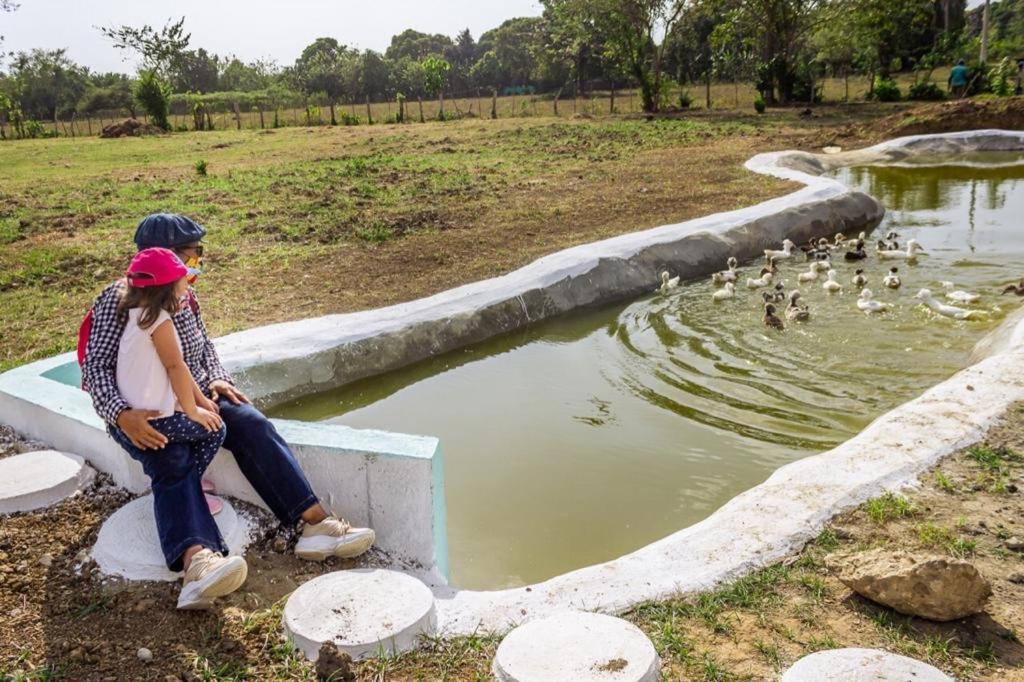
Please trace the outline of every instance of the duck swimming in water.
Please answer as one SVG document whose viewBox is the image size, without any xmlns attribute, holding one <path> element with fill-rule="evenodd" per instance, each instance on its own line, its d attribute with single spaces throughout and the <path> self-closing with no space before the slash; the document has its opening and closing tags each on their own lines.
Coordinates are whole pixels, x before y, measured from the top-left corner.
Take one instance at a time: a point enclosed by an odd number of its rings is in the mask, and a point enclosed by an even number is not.
<svg viewBox="0 0 1024 682">
<path fill-rule="evenodd" d="M 773 276 L 771 272 L 764 272 L 759 279 L 748 278 L 746 281 L 747 288 L 752 289 L 756 289 L 766 287 L 771 285 Z"/>
<path fill-rule="evenodd" d="M 783 282 L 780 282 L 775 284 L 773 292 L 765 292 L 761 295 L 765 302 L 770 302 L 777 303 L 786 300 L 786 294 L 784 288 L 785 286 Z"/>
<path fill-rule="evenodd" d="M 891 289 L 898 289 L 901 285 L 901 280 L 898 274 L 898 268 L 893 266 L 883 280 L 883 285 Z"/>
<path fill-rule="evenodd" d="M 765 257 L 766 263 L 759 273 L 761 277 L 762 276 L 767 273 L 774 275 L 778 273 L 778 267 L 773 257 Z"/>
<path fill-rule="evenodd" d="M 844 257 L 845 260 L 850 261 L 861 260 L 867 258 L 867 254 L 864 249 L 866 244 L 861 240 L 857 240 L 854 250 L 845 252 Z"/>
<path fill-rule="evenodd" d="M 775 306 L 770 303 L 766 303 L 764 308 L 765 312 L 763 318 L 763 322 L 767 327 L 780 330 L 784 330 L 784 324 L 780 318 L 775 314 L 776 310 Z"/>
<path fill-rule="evenodd" d="M 902 259 L 911 262 L 916 261 L 918 253 L 926 254 L 916 240 L 912 239 L 907 242 L 907 248 L 905 252 L 897 249 L 892 250 L 880 248 L 877 252 L 878 258 L 883 260 L 890 259 Z"/>
<path fill-rule="evenodd" d="M 870 289 L 865 288 L 861 292 L 857 302 L 857 308 L 868 314 L 883 312 L 891 307 L 888 304 L 873 300 L 873 294 Z"/>
<path fill-rule="evenodd" d="M 1012 293 L 1018 296 L 1024 296 L 1024 278 L 1022 278 L 1019 283 L 1009 285 L 1003 289 L 1002 294 Z"/>
<path fill-rule="evenodd" d="M 807 256 L 808 260 L 826 260 L 830 259 L 831 249 L 830 245 L 826 239 L 820 238 L 814 250 L 808 252 Z"/>
<path fill-rule="evenodd" d="M 732 282 L 726 282 L 723 288 L 714 292 L 712 296 L 713 301 L 722 301 L 733 298 L 735 294 L 735 284 Z"/>
<path fill-rule="evenodd" d="M 819 262 L 812 262 L 808 271 L 807 272 L 799 273 L 796 280 L 801 283 L 814 281 L 818 280 L 819 270 L 817 266 Z"/>
<path fill-rule="evenodd" d="M 737 259 L 733 257 L 729 257 L 727 261 L 727 270 L 717 272 L 712 275 L 712 281 L 716 284 L 722 284 L 728 282 L 736 282 L 738 279 L 737 264 L 738 264 Z"/>
<path fill-rule="evenodd" d="M 961 290 L 955 290 L 955 284 L 949 281 L 945 281 L 941 283 L 946 292 L 945 297 L 949 300 L 959 303 L 966 304 L 973 304 L 980 300 L 981 296 L 978 294 L 971 293 Z"/>
<path fill-rule="evenodd" d="M 867 278 L 863 275 L 864 269 L 857 269 L 853 278 L 852 277 L 852 282 L 854 286 L 863 288 L 867 283 Z"/>
<path fill-rule="evenodd" d="M 789 238 L 783 240 L 783 250 L 765 250 L 764 254 L 766 258 L 772 258 L 776 260 L 783 260 L 791 258 L 793 255 L 792 251 L 795 245 Z"/>
<path fill-rule="evenodd" d="M 839 293 L 842 289 L 842 285 L 836 281 L 836 274 L 835 270 L 829 270 L 827 274 L 828 279 L 823 283 L 822 287 L 829 293 Z"/>
<path fill-rule="evenodd" d="M 657 291 L 663 294 L 667 294 L 669 291 L 678 287 L 680 280 L 679 276 L 670 279 L 669 272 L 665 271 L 661 273 L 661 284 Z"/>
<path fill-rule="evenodd" d="M 785 311 L 785 315 L 788 320 L 799 322 L 808 321 L 810 317 L 809 309 L 805 304 L 799 303 L 801 296 L 800 291 L 792 291 L 789 296 L 789 301 Z"/>
<path fill-rule="evenodd" d="M 929 289 L 921 289 L 914 297 L 922 301 L 922 304 L 926 306 L 935 312 L 943 316 L 961 320 L 972 320 L 985 318 L 987 315 L 984 311 L 978 310 L 969 310 L 945 304 L 935 299 Z"/>
</svg>

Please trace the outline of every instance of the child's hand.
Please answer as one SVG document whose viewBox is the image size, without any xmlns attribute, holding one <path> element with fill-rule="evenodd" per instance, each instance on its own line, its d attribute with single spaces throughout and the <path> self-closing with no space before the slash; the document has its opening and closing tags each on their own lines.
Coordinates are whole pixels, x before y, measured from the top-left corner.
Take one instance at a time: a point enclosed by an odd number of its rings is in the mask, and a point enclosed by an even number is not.
<svg viewBox="0 0 1024 682">
<path fill-rule="evenodd" d="M 197 395 L 196 398 L 197 407 L 201 408 L 219 415 L 219 407 L 216 402 L 201 395 Z"/>
<path fill-rule="evenodd" d="M 216 413 L 201 407 L 197 407 L 196 412 L 191 414 L 187 414 L 188 418 L 204 427 L 207 431 L 212 432 L 217 430 L 221 427 L 222 423 L 221 417 Z"/>
</svg>

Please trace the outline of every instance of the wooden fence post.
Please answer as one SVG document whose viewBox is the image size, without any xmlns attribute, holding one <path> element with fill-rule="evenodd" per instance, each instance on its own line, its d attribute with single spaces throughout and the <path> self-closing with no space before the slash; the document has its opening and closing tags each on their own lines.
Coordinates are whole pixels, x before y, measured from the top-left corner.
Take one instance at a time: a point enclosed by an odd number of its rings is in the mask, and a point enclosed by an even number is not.
<svg viewBox="0 0 1024 682">
<path fill-rule="evenodd" d="M 492 119 L 498 119 L 497 104 L 497 87 L 493 91 L 492 99 L 491 116 Z"/>
<path fill-rule="evenodd" d="M 240 131 L 242 126 L 241 125 L 241 113 L 239 105 L 236 100 L 233 104 L 234 113 L 236 121 L 236 129 Z"/>
<path fill-rule="evenodd" d="M 373 122 L 371 108 L 371 102 L 369 93 L 367 94 L 365 100 L 367 116 L 367 124 L 372 126 Z"/>
</svg>

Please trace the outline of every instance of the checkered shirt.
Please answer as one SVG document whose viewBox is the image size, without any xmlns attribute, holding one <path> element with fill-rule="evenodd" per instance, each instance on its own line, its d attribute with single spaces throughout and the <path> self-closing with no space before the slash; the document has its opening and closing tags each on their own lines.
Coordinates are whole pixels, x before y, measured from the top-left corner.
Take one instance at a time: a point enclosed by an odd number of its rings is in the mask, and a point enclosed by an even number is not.
<svg viewBox="0 0 1024 682">
<path fill-rule="evenodd" d="M 120 280 L 105 288 L 93 305 L 93 319 L 83 369 L 83 385 L 90 394 L 97 413 L 110 424 L 115 424 L 119 414 L 130 407 L 119 392 L 116 379 L 116 366 L 120 340 L 127 322 L 127 315 L 118 315 L 117 308 L 125 289 L 125 281 Z M 195 314 L 190 305 L 184 305 L 172 320 L 180 340 L 184 360 L 197 384 L 205 390 L 213 380 L 233 381 L 223 367 L 201 317 L 201 312 L 197 300 Z"/>
</svg>

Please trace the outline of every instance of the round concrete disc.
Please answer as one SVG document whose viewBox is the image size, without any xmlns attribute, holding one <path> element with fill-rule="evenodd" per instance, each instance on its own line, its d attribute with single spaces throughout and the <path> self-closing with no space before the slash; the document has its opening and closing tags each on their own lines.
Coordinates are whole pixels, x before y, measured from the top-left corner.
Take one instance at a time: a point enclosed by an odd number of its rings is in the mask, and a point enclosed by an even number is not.
<svg viewBox="0 0 1024 682">
<path fill-rule="evenodd" d="M 569 611 L 529 622 L 513 630 L 499 645 L 491 670 L 499 682 L 560 682 L 566 680 L 604 682 L 653 682 L 659 679 L 660 660 L 652 643 L 636 626 L 622 619 L 600 614 Z"/>
<path fill-rule="evenodd" d="M 332 640 L 339 649 L 357 660 L 376 653 L 381 648 L 394 654 L 414 648 L 420 635 L 433 635 L 436 627 L 434 598 L 429 588 L 417 579 L 399 572 L 381 569 L 356 569 L 325 574 L 303 584 L 290 596 L 284 608 L 283 623 L 286 632 L 294 644 L 313 662 L 318 658 L 320 646 Z"/>
<path fill-rule="evenodd" d="M 783 675 L 782 682 L 902 682 L 912 680 L 916 682 L 953 682 L 953 679 L 931 665 L 903 656 L 880 650 L 856 648 L 844 648 L 817 652 L 800 659 Z"/>
<path fill-rule="evenodd" d="M 95 472 L 80 456 L 50 450 L 44 450 L 25 453 L 0 459 L 0 513 L 9 513 L 29 511 L 46 507 L 79 492 L 92 482 Z"/>
<path fill-rule="evenodd" d="M 167 569 L 160 545 L 155 519 L 152 496 L 148 495 L 129 502 L 103 523 L 92 551 L 92 557 L 104 574 L 120 576 L 132 580 L 173 581 L 181 575 Z M 236 513 L 231 504 L 225 498 L 223 510 L 214 519 L 231 554 L 242 554 L 250 539 L 248 523 Z"/>
</svg>

